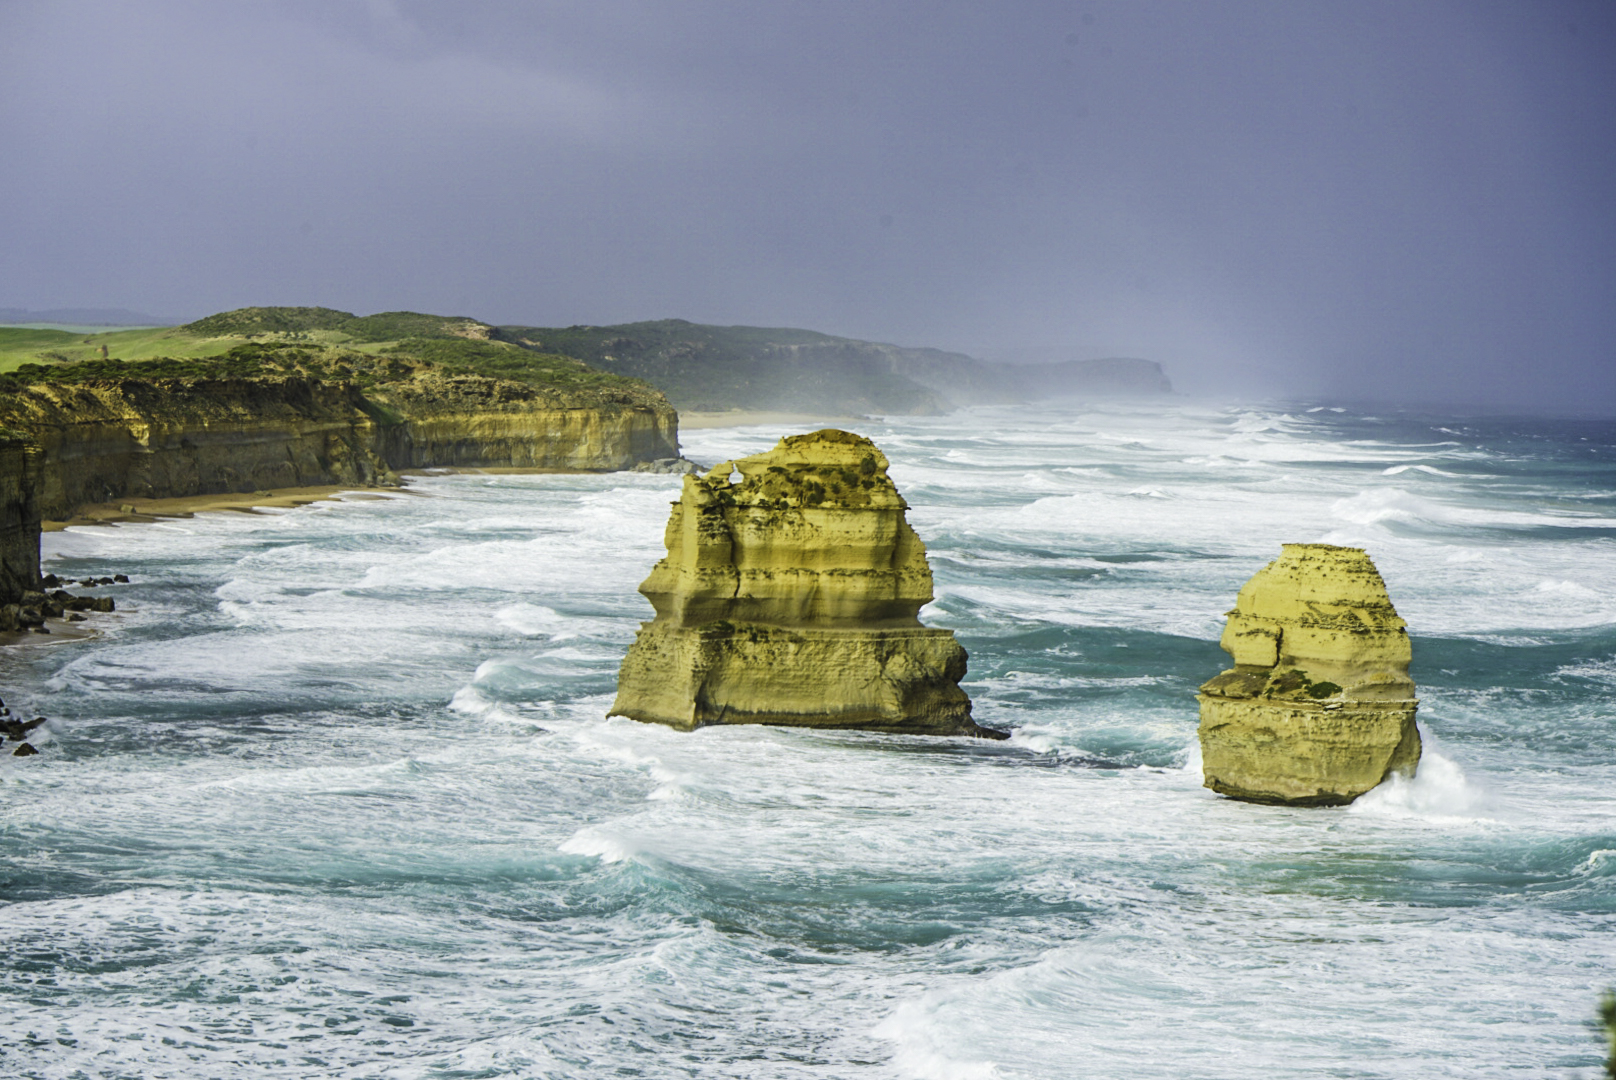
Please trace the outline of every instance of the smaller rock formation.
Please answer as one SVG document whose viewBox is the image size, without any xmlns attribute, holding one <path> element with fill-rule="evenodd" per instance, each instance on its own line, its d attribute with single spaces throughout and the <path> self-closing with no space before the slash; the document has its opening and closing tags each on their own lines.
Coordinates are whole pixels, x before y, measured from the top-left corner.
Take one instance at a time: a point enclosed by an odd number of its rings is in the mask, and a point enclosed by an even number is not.
<svg viewBox="0 0 1616 1080">
<path fill-rule="evenodd" d="M 1405 622 L 1397 615 L 1378 571 L 1363 549 L 1320 544 L 1284 544 L 1281 555 L 1242 586 L 1220 642 L 1236 664 L 1200 687 L 1200 738 L 1206 787 L 1229 797 L 1254 802 L 1316 806 L 1348 804 L 1395 773 L 1413 775 L 1421 753 L 1414 684 L 1407 674 L 1411 653 Z"/>
<path fill-rule="evenodd" d="M 657 610 L 655 620 L 643 624 L 621 667 L 614 714 L 688 730 L 712 724 L 758 723 L 935 735 L 1003 736 L 973 723 L 969 698 L 959 686 L 968 656 L 950 631 L 923 627 L 916 615 L 932 597 L 932 579 L 922 543 L 905 520 L 906 504 L 887 475 L 888 459 L 867 439 L 844 431 L 825 430 L 783 439 L 772 451 L 717 466 L 702 477 L 687 475 L 664 534 L 668 553 L 639 588 Z"/>
</svg>

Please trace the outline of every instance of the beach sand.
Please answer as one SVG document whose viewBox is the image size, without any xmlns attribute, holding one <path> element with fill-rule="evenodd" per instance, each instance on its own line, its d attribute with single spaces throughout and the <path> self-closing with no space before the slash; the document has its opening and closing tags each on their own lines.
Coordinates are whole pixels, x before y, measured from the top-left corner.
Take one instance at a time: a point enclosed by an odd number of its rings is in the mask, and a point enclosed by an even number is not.
<svg viewBox="0 0 1616 1080">
<path fill-rule="evenodd" d="M 417 495 L 406 488 L 362 489 L 350 486 L 329 485 L 277 489 L 247 493 L 210 494 L 165 498 L 127 498 L 114 502 L 82 506 L 72 518 L 62 521 L 43 521 L 41 529 L 46 532 L 58 531 L 73 526 L 108 525 L 129 522 L 152 522 L 167 518 L 188 518 L 199 512 L 226 511 L 256 513 L 264 509 L 297 507 L 324 500 L 345 501 L 388 498 L 394 495 Z"/>
<path fill-rule="evenodd" d="M 0 632 L 0 646 L 41 646 L 61 644 L 85 640 L 99 636 L 94 622 L 112 617 L 102 613 L 87 613 L 84 621 L 77 623 L 58 618 L 47 618 L 45 624 L 50 633 L 41 634 L 28 630 Z"/>
</svg>

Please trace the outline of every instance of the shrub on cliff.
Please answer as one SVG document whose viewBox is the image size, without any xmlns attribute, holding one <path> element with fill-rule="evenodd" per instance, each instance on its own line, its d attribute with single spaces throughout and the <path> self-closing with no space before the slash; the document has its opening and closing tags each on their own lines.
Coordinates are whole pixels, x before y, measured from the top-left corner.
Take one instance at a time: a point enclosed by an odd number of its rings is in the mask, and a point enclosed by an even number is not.
<svg viewBox="0 0 1616 1080">
<path fill-rule="evenodd" d="M 249 307 L 213 315 L 184 325 L 180 329 L 205 337 L 319 330 L 340 330 L 344 323 L 356 320 L 353 313 L 320 307 Z"/>
<path fill-rule="evenodd" d="M 639 380 L 598 370 L 573 357 L 532 351 L 512 344 L 456 338 L 441 339 L 408 339 L 384 351 L 385 356 L 405 357 L 427 362 L 447 374 L 472 374 L 541 386 L 552 386 L 570 389 L 619 389 L 644 388 L 644 383 Z"/>
<path fill-rule="evenodd" d="M 361 317 L 349 312 L 319 307 L 249 307 L 213 315 L 184 325 L 179 329 L 204 337 L 264 335 L 335 331 L 357 342 L 377 342 L 396 341 L 406 338 L 457 338 L 488 339 L 493 328 L 468 317 L 448 317 L 404 311 L 386 312 Z"/>
</svg>

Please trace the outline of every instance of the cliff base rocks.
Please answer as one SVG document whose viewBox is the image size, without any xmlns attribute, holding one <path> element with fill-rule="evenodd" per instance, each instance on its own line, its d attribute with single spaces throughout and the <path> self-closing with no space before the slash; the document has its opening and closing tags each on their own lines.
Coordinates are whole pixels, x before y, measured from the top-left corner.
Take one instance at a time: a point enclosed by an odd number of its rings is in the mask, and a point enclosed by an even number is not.
<svg viewBox="0 0 1616 1080">
<path fill-rule="evenodd" d="M 1420 756 L 1414 685 L 1407 672 L 1411 651 L 1405 623 L 1397 615 L 1378 572 L 1364 550 L 1320 544 L 1285 544 L 1281 556 L 1243 585 L 1220 642 L 1236 664 L 1200 687 L 1200 731 L 1205 787 L 1240 800 L 1291 805 L 1340 805 L 1349 803 L 1396 773 L 1413 775 Z"/>
<path fill-rule="evenodd" d="M 828 430 L 785 438 L 770 452 L 721 464 L 703 476 L 687 476 L 665 532 L 666 556 L 639 589 L 652 602 L 657 618 L 643 625 L 622 665 L 614 714 L 688 730 L 712 724 L 759 723 L 933 735 L 1004 736 L 973 723 L 969 698 L 958 685 L 966 670 L 967 655 L 949 631 L 925 628 L 916 615 L 933 594 L 923 545 L 905 520 L 906 506 L 887 474 L 888 462 L 871 441 L 844 431 Z"/>
</svg>

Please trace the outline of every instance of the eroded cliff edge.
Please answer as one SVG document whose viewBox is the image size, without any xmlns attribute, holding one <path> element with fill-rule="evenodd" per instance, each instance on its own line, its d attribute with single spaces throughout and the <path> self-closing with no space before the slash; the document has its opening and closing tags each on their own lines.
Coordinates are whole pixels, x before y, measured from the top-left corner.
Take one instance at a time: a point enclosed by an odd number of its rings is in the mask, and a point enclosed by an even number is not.
<svg viewBox="0 0 1616 1080">
<path fill-rule="evenodd" d="M 1200 687 L 1200 737 L 1205 785 L 1223 795 L 1248 801 L 1294 805 L 1348 804 L 1395 773 L 1413 775 L 1421 754 L 1414 683 L 1407 674 L 1412 650 L 1404 621 L 1397 615 L 1380 574 L 1363 549 L 1322 544 L 1284 544 L 1281 555 L 1242 586 L 1220 642 L 1236 664 Z"/>
<path fill-rule="evenodd" d="M 960 687 L 968 657 L 951 632 L 922 626 L 918 610 L 932 599 L 932 580 L 923 545 L 905 519 L 906 504 L 887 475 L 888 459 L 868 440 L 846 431 L 828 430 L 784 439 L 772 451 L 720 465 L 703 477 L 687 476 L 664 533 L 668 553 L 640 587 L 657 613 L 640 631 L 623 662 L 613 714 L 688 730 L 714 724 L 759 723 L 935 735 L 1004 736 L 972 722 L 970 699 Z"/>
<path fill-rule="evenodd" d="M 288 367 L 262 367 L 247 377 L 95 378 L 28 385 L 0 395 L 0 425 L 20 433 L 38 449 L 38 510 L 46 519 L 66 519 L 77 506 L 133 497 L 152 498 L 243 492 L 294 486 L 396 483 L 395 470 L 435 466 L 504 466 L 609 471 L 678 456 L 676 412 L 652 388 L 582 392 L 548 389 L 512 381 L 412 367 L 386 382 L 333 381 Z"/>
<path fill-rule="evenodd" d="M 487 338 L 492 328 L 472 322 L 398 312 L 364 319 L 320 309 L 248 309 L 172 331 L 164 340 L 192 349 L 223 349 L 209 356 L 157 357 L 128 364 L 116 359 L 61 360 L 21 366 L 0 379 L 0 607 L 38 587 L 40 519 L 67 520 L 80 506 L 107 502 L 240 493 L 308 486 L 397 484 L 396 470 L 442 465 L 608 471 L 679 457 L 677 415 L 661 392 L 638 380 L 593 370 L 581 361 Z M 326 314 L 346 320 L 341 332 L 317 325 Z"/>
<path fill-rule="evenodd" d="M 40 578 L 39 561 L 40 516 L 38 499 L 39 477 L 39 451 L 19 434 L 0 428 L 0 609 L 20 603 L 25 592 L 36 589 Z M 0 629 L 11 629 L 13 621 L 0 617 Z"/>
</svg>

